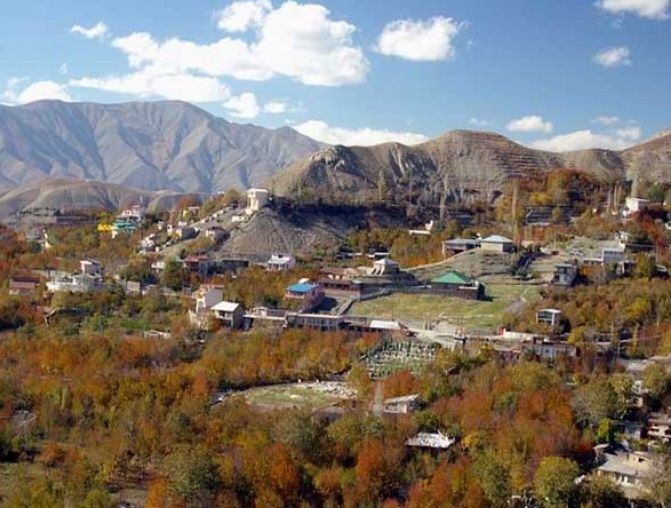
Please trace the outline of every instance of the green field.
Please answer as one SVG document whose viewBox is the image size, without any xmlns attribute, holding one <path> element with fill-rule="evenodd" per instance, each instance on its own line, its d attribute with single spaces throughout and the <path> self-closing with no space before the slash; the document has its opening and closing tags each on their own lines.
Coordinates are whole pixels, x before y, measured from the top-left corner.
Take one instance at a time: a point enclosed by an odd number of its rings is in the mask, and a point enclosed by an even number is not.
<svg viewBox="0 0 671 508">
<path fill-rule="evenodd" d="M 278 385 L 247 390 L 240 395 L 244 396 L 248 403 L 271 408 L 282 408 L 293 407 L 317 409 L 327 407 L 342 400 L 342 397 L 309 388 L 307 384 L 303 386 L 296 384 Z"/>
<path fill-rule="evenodd" d="M 351 314 L 413 322 L 438 321 L 443 321 L 456 325 L 463 325 L 466 329 L 473 328 L 492 328 L 501 324 L 508 309 L 514 305 L 524 305 L 524 302 L 532 302 L 539 299 L 539 290 L 541 286 L 524 284 L 489 284 L 486 293 L 491 300 L 487 301 L 476 301 L 462 299 L 450 296 L 432 295 L 395 294 L 363 302 L 356 302 L 352 307 Z"/>
</svg>

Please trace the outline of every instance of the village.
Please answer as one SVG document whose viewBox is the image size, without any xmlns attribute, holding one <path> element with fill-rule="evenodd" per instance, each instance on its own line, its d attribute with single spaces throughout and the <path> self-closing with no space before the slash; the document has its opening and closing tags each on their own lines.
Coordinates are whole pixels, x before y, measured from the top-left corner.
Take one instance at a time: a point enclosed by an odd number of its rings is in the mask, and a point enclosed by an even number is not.
<svg viewBox="0 0 671 508">
<path fill-rule="evenodd" d="M 441 242 L 438 262 L 403 268 L 388 251 L 346 252 L 320 265 L 285 251 L 247 256 L 243 253 L 217 253 L 217 245 L 273 201 L 267 189 L 249 189 L 244 207 L 229 205 L 198 219 L 200 207 L 195 204 L 154 223 L 148 222 L 145 210 L 139 204 L 122 211 L 111 221 L 97 223 L 98 235 L 140 238 L 135 250 L 150 263 L 154 284 L 123 274 L 123 267 L 115 267 L 112 274 L 98 259 L 81 258 L 78 271 L 50 270 L 9 278 L 9 295 L 28 296 L 43 288 L 52 305 L 44 308 L 46 326 L 82 322 L 91 312 L 76 306 L 53 305 L 58 294 L 89 294 L 118 288 L 135 299 L 158 293 L 179 303 L 200 341 L 221 330 L 244 334 L 256 330 L 273 335 L 291 329 L 343 334 L 351 340 L 365 338 L 371 344 L 358 358 L 374 383 L 406 371 L 418 376 L 435 361 L 440 350 L 472 356 L 485 354 L 511 366 L 532 359 L 551 366 L 585 362 L 615 364 L 631 381 L 621 419 L 611 421 L 612 439 L 596 447 L 592 467 L 597 474 L 609 476 L 632 501 L 645 498 L 647 481 L 656 472 L 656 450 L 671 443 L 671 415 L 663 404 L 651 412 L 643 409 L 651 387 L 646 385 L 645 370 L 652 366 L 671 376 L 671 355 L 642 358 L 640 352 L 632 354 L 632 345 L 647 341 L 644 331 L 621 324 L 608 330 L 582 329 L 580 341 L 563 306 L 546 306 L 545 301 L 563 301 L 576 287 L 631 277 L 635 273 L 662 280 L 669 276 L 666 267 L 657 261 L 658 246 L 640 242 L 623 228 L 609 235 L 574 236 L 547 242 L 524 240 L 513 229 L 515 240 L 500 233 L 449 238 Z M 341 373 L 334 372 L 321 379 L 297 379 L 275 386 L 214 393 L 213 404 L 241 396 L 261 408 L 309 408 L 336 420 L 356 403 L 357 395 Z M 252 269 L 288 281 L 280 298 L 252 304 L 226 298 L 228 285 Z M 381 417 L 409 414 L 424 408 L 418 393 L 384 399 L 378 389 L 367 410 Z M 548 229 L 577 220 L 575 216 L 553 212 L 558 209 L 538 207 L 528 209 L 522 226 L 527 231 Z M 407 441 L 407 446 L 448 451 L 458 440 L 439 431 L 421 432 Z M 631 196 L 620 210 L 610 212 L 623 224 L 645 213 L 651 202 Z M 168 326 L 142 330 L 145 337 L 170 340 L 171 332 Z M 424 228 L 407 230 L 408 237 L 427 237 L 436 233 L 431 222 Z M 47 251 L 52 247 L 52 230 L 47 226 L 37 239 Z M 178 284 L 171 287 L 160 283 L 166 271 L 178 270 Z"/>
</svg>

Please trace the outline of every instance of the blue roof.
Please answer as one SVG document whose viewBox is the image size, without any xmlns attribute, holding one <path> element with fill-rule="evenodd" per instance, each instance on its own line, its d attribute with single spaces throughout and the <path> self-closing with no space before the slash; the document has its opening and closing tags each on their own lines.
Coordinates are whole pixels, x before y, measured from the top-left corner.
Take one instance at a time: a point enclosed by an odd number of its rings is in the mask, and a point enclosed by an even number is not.
<svg viewBox="0 0 671 508">
<path fill-rule="evenodd" d="M 295 293 L 307 293 L 313 290 L 320 285 L 313 283 L 298 283 L 292 285 L 287 288 L 287 291 Z"/>
</svg>

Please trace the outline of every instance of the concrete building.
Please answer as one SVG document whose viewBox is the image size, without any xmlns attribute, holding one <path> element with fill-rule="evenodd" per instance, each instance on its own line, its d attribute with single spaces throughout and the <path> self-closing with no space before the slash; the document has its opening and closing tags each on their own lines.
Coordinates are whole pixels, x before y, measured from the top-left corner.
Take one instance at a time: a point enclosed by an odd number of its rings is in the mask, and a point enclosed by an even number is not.
<svg viewBox="0 0 671 508">
<path fill-rule="evenodd" d="M 607 452 L 602 445 L 595 448 L 597 467 L 595 472 L 599 475 L 607 476 L 622 489 L 627 498 L 634 499 L 643 497 L 647 492 L 646 481 L 652 477 L 656 470 L 656 458 L 655 454 L 645 452 L 620 450 L 615 452 Z"/>
<path fill-rule="evenodd" d="M 551 284 L 555 286 L 570 287 L 574 285 L 576 279 L 578 274 L 578 270 L 577 266 L 571 263 L 559 263 L 555 265 L 553 274 Z"/>
<path fill-rule="evenodd" d="M 442 253 L 444 257 L 474 249 L 480 246 L 480 239 L 457 238 L 455 239 L 447 240 L 442 242 Z"/>
<path fill-rule="evenodd" d="M 671 415 L 660 413 L 651 413 L 647 423 L 647 434 L 649 438 L 663 443 L 667 443 L 671 442 Z"/>
<path fill-rule="evenodd" d="M 255 188 L 247 190 L 247 203 L 246 210 L 252 213 L 260 210 L 265 207 L 269 200 L 269 194 L 268 190 Z"/>
<path fill-rule="evenodd" d="M 537 311 L 536 318 L 536 322 L 540 324 L 546 324 L 553 327 L 559 325 L 561 320 L 562 312 L 556 309 L 541 309 Z"/>
<path fill-rule="evenodd" d="M 650 203 L 648 199 L 637 198 L 631 197 L 627 197 L 625 201 L 625 207 L 622 214 L 626 216 L 641 212 L 646 210 L 649 204 Z"/>
<path fill-rule="evenodd" d="M 324 292 L 322 286 L 317 283 L 312 283 L 306 280 L 302 280 L 286 288 L 285 295 L 285 299 L 289 302 L 294 302 L 299 306 L 300 310 L 307 312 L 318 306 L 324 300 Z"/>
<path fill-rule="evenodd" d="M 412 395 L 390 398 L 383 401 L 383 413 L 394 414 L 407 414 L 415 412 L 419 407 L 419 394 L 412 394 Z"/>
<path fill-rule="evenodd" d="M 93 276 L 86 274 L 73 274 L 75 275 L 63 276 L 57 276 L 47 282 L 47 290 L 51 292 L 92 292 L 102 289 L 102 279 L 99 277 Z"/>
<path fill-rule="evenodd" d="M 240 328 L 244 319 L 244 310 L 239 303 L 226 301 L 220 301 L 211 308 L 211 310 L 214 314 L 214 316 L 223 326 L 234 329 Z"/>
<path fill-rule="evenodd" d="M 480 240 L 480 246 L 482 250 L 487 251 L 505 253 L 509 253 L 513 251 L 514 247 L 514 242 L 508 238 L 498 235 L 493 235 Z"/>
<path fill-rule="evenodd" d="M 102 277 L 103 273 L 103 268 L 102 264 L 98 261 L 93 259 L 84 259 L 80 261 L 80 270 L 82 274 L 84 274 L 96 277 Z"/>
<path fill-rule="evenodd" d="M 33 293 L 39 284 L 40 282 L 39 278 L 33 277 L 22 277 L 16 276 L 10 278 L 9 283 L 9 294 L 14 296 L 19 295 L 29 295 Z"/>
<path fill-rule="evenodd" d="M 374 276 L 384 276 L 395 275 L 400 272 L 399 264 L 394 261 L 390 258 L 386 257 L 385 258 L 378 260 L 373 263 L 373 267 L 369 273 L 369 275 Z"/>
<path fill-rule="evenodd" d="M 294 269 L 296 265 L 296 261 L 294 257 L 290 254 L 282 253 L 273 253 L 271 257 L 266 264 L 268 271 L 288 271 Z"/>
<path fill-rule="evenodd" d="M 435 278 L 431 281 L 431 288 L 443 292 L 464 298 L 481 300 L 485 298 L 485 286 L 476 280 L 455 270 L 452 270 L 439 277 Z"/>
</svg>

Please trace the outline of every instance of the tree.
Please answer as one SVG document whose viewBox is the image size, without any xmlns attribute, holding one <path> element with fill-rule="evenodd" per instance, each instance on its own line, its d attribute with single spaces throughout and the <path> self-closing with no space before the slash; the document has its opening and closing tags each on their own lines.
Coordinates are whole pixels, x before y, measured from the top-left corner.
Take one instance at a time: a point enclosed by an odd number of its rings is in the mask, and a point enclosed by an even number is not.
<svg viewBox="0 0 671 508">
<path fill-rule="evenodd" d="M 671 505 L 671 455 L 667 454 L 660 459 L 654 470 L 656 473 L 648 482 L 647 486 L 650 492 L 650 496 L 653 501 L 665 508 Z"/>
<path fill-rule="evenodd" d="M 216 466 L 207 450 L 201 446 L 190 446 L 184 445 L 176 448 L 165 460 L 165 472 L 168 479 L 168 489 L 171 494 L 183 502 L 184 506 L 196 508 L 210 506 L 219 482 Z"/>
<path fill-rule="evenodd" d="M 590 382 L 577 388 L 574 393 L 571 404 L 574 411 L 577 423 L 584 427 L 589 426 L 596 429 L 603 419 L 609 418 L 614 411 L 616 406 L 616 396 L 611 384 L 605 379 Z"/>
<path fill-rule="evenodd" d="M 553 456 L 543 458 L 535 474 L 534 483 L 537 498 L 546 508 L 566 508 L 578 505 L 578 487 L 575 481 L 580 472 L 578 465 L 573 461 L 566 458 Z"/>
<path fill-rule="evenodd" d="M 624 508 L 630 505 L 620 489 L 608 476 L 592 474 L 587 477 L 583 485 L 582 492 L 583 506 L 586 508 Z"/>
<path fill-rule="evenodd" d="M 474 464 L 474 468 L 476 476 L 488 500 L 496 507 L 505 506 L 510 499 L 511 493 L 511 477 L 509 468 L 500 461 L 492 451 L 481 455 L 477 458 Z"/>
<path fill-rule="evenodd" d="M 649 397 L 656 403 L 662 399 L 669 389 L 671 382 L 671 378 L 663 365 L 656 363 L 654 363 L 646 367 L 642 375 L 643 386 L 648 392 Z"/>
</svg>

